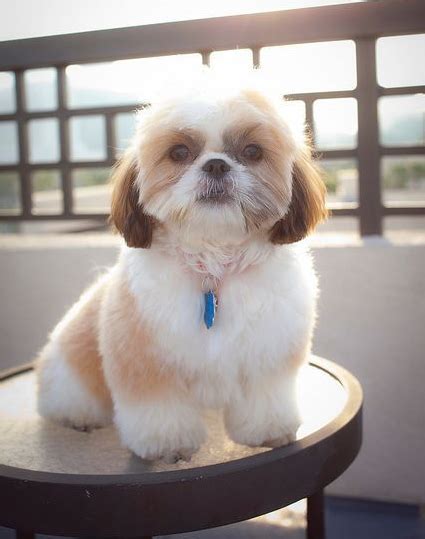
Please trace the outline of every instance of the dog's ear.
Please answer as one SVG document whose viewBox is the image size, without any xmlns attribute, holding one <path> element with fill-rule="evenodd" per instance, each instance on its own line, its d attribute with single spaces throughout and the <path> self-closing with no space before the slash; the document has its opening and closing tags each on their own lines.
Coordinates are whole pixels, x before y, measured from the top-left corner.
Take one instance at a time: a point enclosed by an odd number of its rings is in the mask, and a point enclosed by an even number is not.
<svg viewBox="0 0 425 539">
<path fill-rule="evenodd" d="M 127 152 L 116 164 L 111 178 L 112 184 L 112 195 L 110 221 L 123 236 L 126 242 L 129 247 L 147 248 L 151 246 L 154 224 L 154 218 L 148 215 L 144 212 L 143 207 L 139 202 L 139 192 L 137 187 L 136 180 L 138 173 L 138 166 L 132 152 Z"/>
<path fill-rule="evenodd" d="M 295 160 L 292 173 L 292 196 L 290 205 L 288 211 L 284 217 L 275 223 L 270 232 L 270 239 L 273 244 L 284 244 L 293 243 L 299 241 L 312 232 L 316 225 L 328 216 L 325 204 L 325 200 L 326 188 L 319 171 L 313 162 L 310 150 L 306 149 L 301 151 Z"/>
</svg>

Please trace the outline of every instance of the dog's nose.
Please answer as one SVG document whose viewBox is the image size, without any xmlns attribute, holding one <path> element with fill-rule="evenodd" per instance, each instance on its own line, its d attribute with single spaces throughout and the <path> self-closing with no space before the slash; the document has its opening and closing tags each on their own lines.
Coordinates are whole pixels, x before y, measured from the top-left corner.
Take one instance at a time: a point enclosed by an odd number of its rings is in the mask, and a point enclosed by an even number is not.
<svg viewBox="0 0 425 539">
<path fill-rule="evenodd" d="M 230 171 L 230 166 L 222 159 L 215 158 L 208 161 L 203 165 L 202 170 L 207 173 L 214 178 L 218 179 L 223 177 L 226 172 Z"/>
</svg>

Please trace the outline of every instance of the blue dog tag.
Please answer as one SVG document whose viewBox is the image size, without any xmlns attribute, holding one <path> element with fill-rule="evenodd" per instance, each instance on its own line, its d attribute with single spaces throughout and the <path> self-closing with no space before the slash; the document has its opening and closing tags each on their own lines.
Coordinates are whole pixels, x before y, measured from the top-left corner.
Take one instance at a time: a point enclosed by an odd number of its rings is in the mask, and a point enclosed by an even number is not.
<svg viewBox="0 0 425 539">
<path fill-rule="evenodd" d="M 217 304 L 217 300 L 214 293 L 211 289 L 210 291 L 204 294 L 204 322 L 208 330 L 213 326 L 214 322 Z"/>
</svg>

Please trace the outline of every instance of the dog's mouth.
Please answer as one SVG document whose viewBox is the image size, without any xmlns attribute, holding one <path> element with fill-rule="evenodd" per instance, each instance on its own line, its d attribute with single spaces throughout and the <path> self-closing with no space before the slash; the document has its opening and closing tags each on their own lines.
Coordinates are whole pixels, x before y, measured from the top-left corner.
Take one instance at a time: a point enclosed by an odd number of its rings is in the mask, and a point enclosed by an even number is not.
<svg viewBox="0 0 425 539">
<path fill-rule="evenodd" d="M 198 197 L 199 202 L 208 203 L 222 204 L 230 202 L 233 200 L 232 187 L 226 182 L 218 181 L 213 182 L 207 182 L 203 185 L 200 193 Z"/>
<path fill-rule="evenodd" d="M 205 194 L 201 194 L 198 199 L 200 202 L 205 203 L 215 203 L 222 204 L 230 202 L 232 198 L 229 194 L 223 191 L 222 192 L 218 192 Z"/>
</svg>

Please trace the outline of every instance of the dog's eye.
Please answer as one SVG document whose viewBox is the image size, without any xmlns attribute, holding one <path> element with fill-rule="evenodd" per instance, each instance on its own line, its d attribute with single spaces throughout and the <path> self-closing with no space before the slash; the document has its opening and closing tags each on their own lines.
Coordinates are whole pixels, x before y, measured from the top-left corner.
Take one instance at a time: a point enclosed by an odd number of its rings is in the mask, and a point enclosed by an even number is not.
<svg viewBox="0 0 425 539">
<path fill-rule="evenodd" d="M 261 159 L 263 154 L 261 147 L 256 144 L 248 144 L 244 149 L 242 153 L 243 157 L 249 160 L 253 161 L 257 161 Z"/>
<path fill-rule="evenodd" d="M 187 160 L 190 154 L 189 148 L 185 145 L 184 144 L 180 144 L 171 148 L 169 155 L 172 160 L 178 162 L 182 162 Z"/>
</svg>

